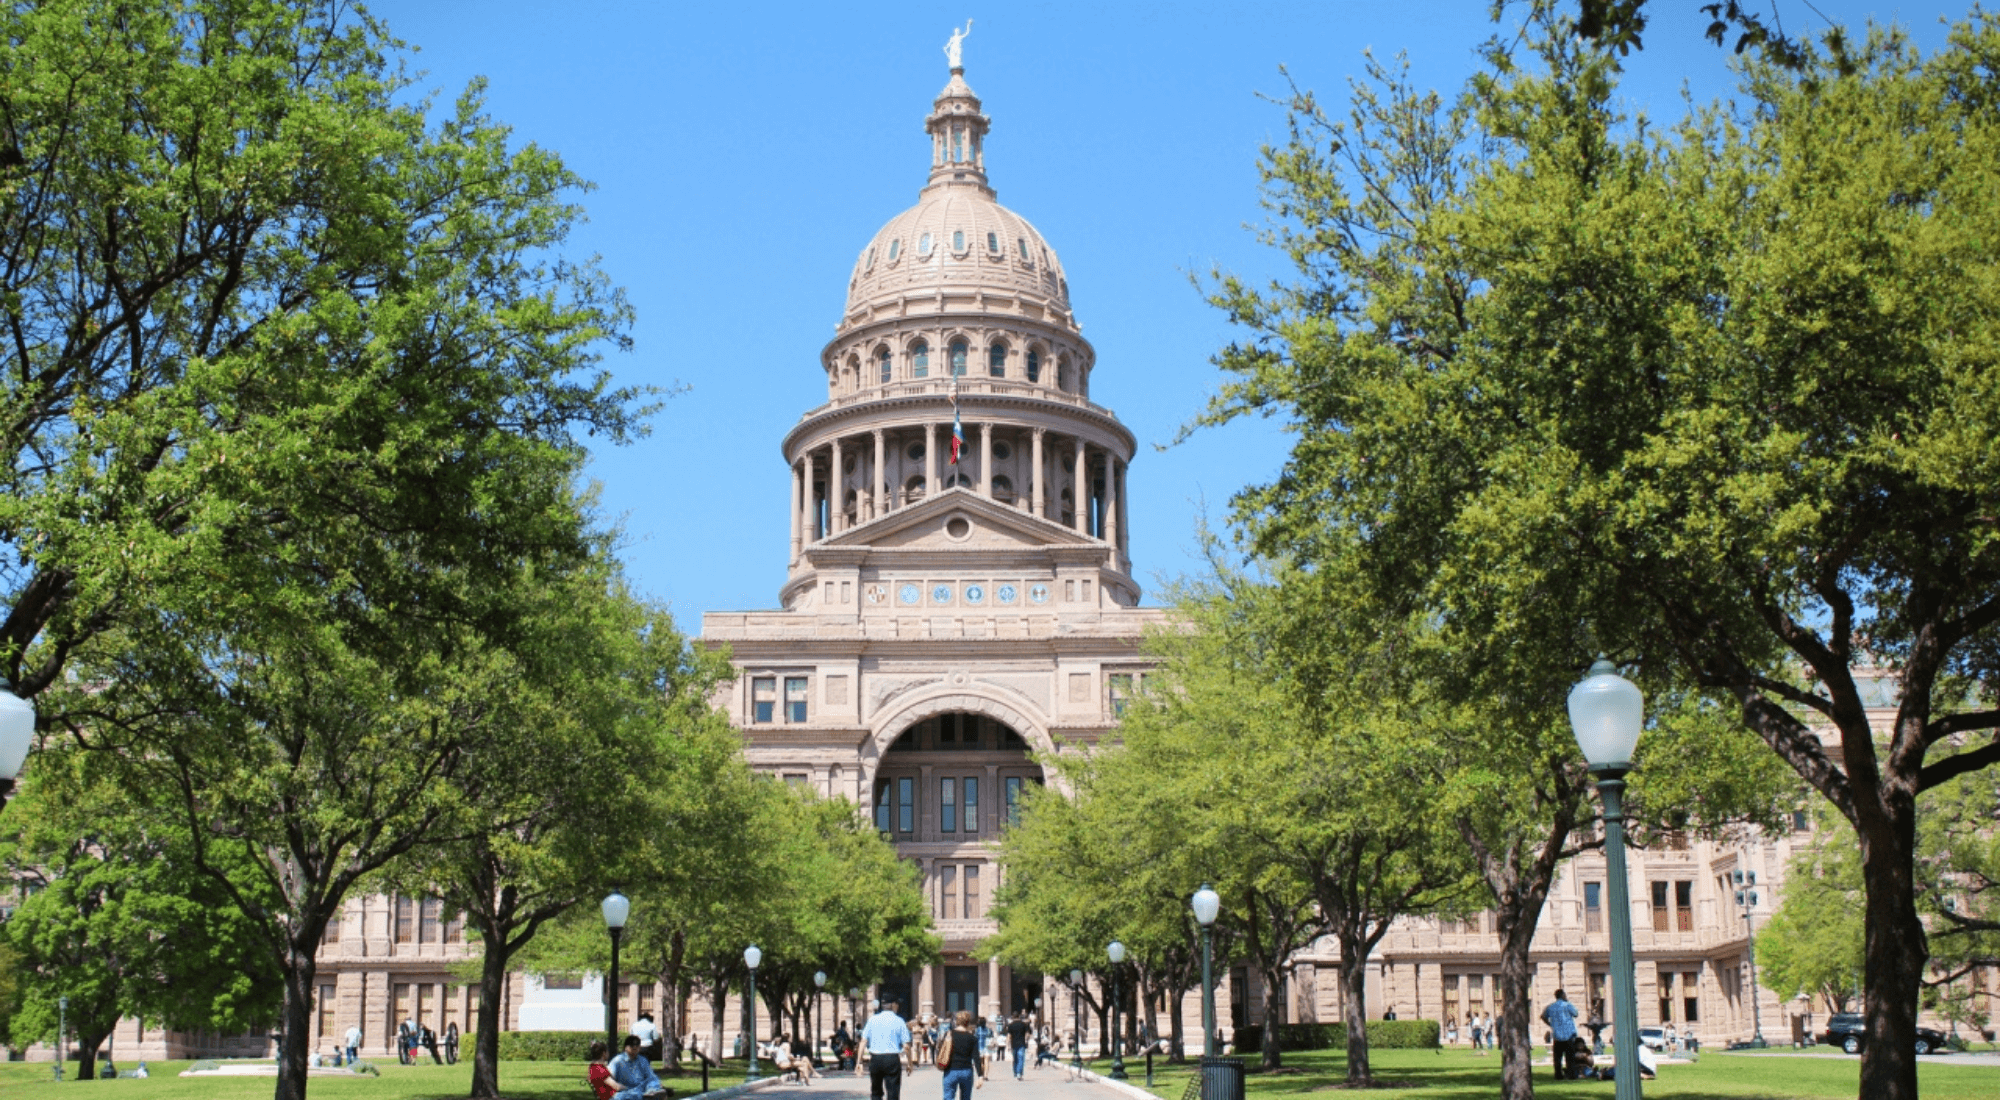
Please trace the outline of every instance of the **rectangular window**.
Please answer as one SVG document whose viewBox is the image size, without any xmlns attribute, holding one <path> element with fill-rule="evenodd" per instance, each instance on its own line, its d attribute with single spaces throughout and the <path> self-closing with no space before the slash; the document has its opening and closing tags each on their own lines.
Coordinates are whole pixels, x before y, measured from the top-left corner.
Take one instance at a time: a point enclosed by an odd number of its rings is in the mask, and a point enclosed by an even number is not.
<svg viewBox="0 0 2000 1100">
<path fill-rule="evenodd" d="M 904 833 L 914 832 L 914 778 L 904 777 L 897 780 L 898 805 L 898 831 Z"/>
<path fill-rule="evenodd" d="M 1694 928 L 1694 916 L 1692 908 L 1692 880 L 1680 880 L 1675 883 L 1675 891 L 1677 930 L 1681 932 L 1692 932 Z"/>
<path fill-rule="evenodd" d="M 768 724 L 774 721 L 774 714 L 776 698 L 776 679 L 769 677 L 760 677 L 752 680 L 752 722 L 758 724 Z"/>
<path fill-rule="evenodd" d="M 580 990 L 582 986 L 582 978 L 580 973 L 574 972 L 545 974 L 543 980 L 543 988 L 551 990 Z"/>
<path fill-rule="evenodd" d="M 1601 892 L 1602 884 L 1598 882 L 1585 882 L 1584 886 L 1585 896 L 1585 932 L 1603 932 L 1603 911 L 1601 903 Z"/>
<path fill-rule="evenodd" d="M 456 1023 L 461 1033 L 470 1030 L 470 1022 L 463 1013 L 465 986 L 459 985 L 447 985 L 445 989 L 445 1025 Z"/>
<path fill-rule="evenodd" d="M 420 983 L 415 986 L 415 1018 L 419 1025 L 430 1025 L 432 1013 L 436 1007 L 435 986 L 428 983 Z"/>
<path fill-rule="evenodd" d="M 979 780 L 975 777 L 966 777 L 963 781 L 963 832 L 974 833 L 979 829 L 978 803 L 979 799 Z"/>
<path fill-rule="evenodd" d="M 413 900 L 403 895 L 396 895 L 394 900 L 395 920 L 395 943 L 414 943 L 415 932 Z"/>
<path fill-rule="evenodd" d="M 1699 971 L 1691 971 L 1682 973 L 1681 989 L 1684 1012 L 1683 1019 L 1686 1024 L 1699 1023 Z"/>
<path fill-rule="evenodd" d="M 957 781 L 953 778 L 940 778 L 940 830 L 945 833 L 957 832 L 957 795 L 956 791 Z"/>
<path fill-rule="evenodd" d="M 955 748 L 959 747 L 959 736 L 960 716 L 956 714 L 948 714 L 939 717 L 936 732 L 936 746 L 940 749 Z"/>
<path fill-rule="evenodd" d="M 323 984 L 318 987 L 317 1020 L 318 1033 L 322 1038 L 336 1035 L 335 1010 L 337 1003 L 336 986 L 332 984 Z"/>
<path fill-rule="evenodd" d="M 810 776 L 806 773 L 784 773 L 783 782 L 790 786 L 802 788 L 808 785 Z"/>
<path fill-rule="evenodd" d="M 940 894 L 942 909 L 941 918 L 947 920 L 958 920 L 959 906 L 957 871 L 956 865 L 946 864 L 940 868 Z"/>
<path fill-rule="evenodd" d="M 1442 1010 L 1445 1019 L 1455 1023 L 1458 1019 L 1459 1007 L 1459 975 L 1448 974 L 1443 976 Z"/>
<path fill-rule="evenodd" d="M 808 679 L 804 677 L 786 677 L 785 685 L 786 722 L 791 723 L 805 723 L 807 719 L 807 691 Z"/>
<path fill-rule="evenodd" d="M 1482 1013 L 1484 1009 L 1484 975 L 1469 975 L 1466 980 L 1467 984 L 1467 1008 L 1469 1013 Z"/>
<path fill-rule="evenodd" d="M 1792 818 L 1792 830 L 1799 832 L 1805 832 L 1810 830 L 1810 817 L 1808 812 L 1804 810 L 1793 811 Z"/>
<path fill-rule="evenodd" d="M 1658 973 L 1659 1022 L 1664 1026 L 1673 1024 L 1673 980 L 1674 976 L 1672 972 L 1662 969 Z"/>
<path fill-rule="evenodd" d="M 341 916 L 337 914 L 328 920 L 323 933 L 323 944 L 328 945 L 339 944 L 341 936 Z"/>
<path fill-rule="evenodd" d="M 459 910 L 446 922 L 444 930 L 444 943 L 464 943 L 465 914 Z"/>
<path fill-rule="evenodd" d="M 1110 712 L 1115 717 L 1121 717 L 1132 694 L 1133 677 L 1129 674 L 1113 674 L 1107 677 Z"/>
<path fill-rule="evenodd" d="M 964 884 L 964 911 L 967 919 L 977 919 L 982 915 L 980 893 L 980 867 L 976 865 L 966 865 L 963 872 Z"/>
<path fill-rule="evenodd" d="M 442 942 L 441 915 L 441 899 L 434 897 L 427 897 L 421 900 L 419 942 L 424 943 L 435 943 Z"/>
<path fill-rule="evenodd" d="M 878 782 L 875 811 L 875 825 L 878 832 L 885 833 L 891 831 L 891 788 L 888 781 Z"/>
<path fill-rule="evenodd" d="M 398 983 L 393 986 L 392 1006 L 393 1012 L 390 1030 L 394 1032 L 395 1026 L 412 1018 L 411 985 L 407 983 Z"/>
<path fill-rule="evenodd" d="M 1662 933 L 1669 931 L 1670 920 L 1668 906 L 1668 895 L 1669 883 L 1662 881 L 1655 881 L 1650 884 L 1652 897 L 1652 916 L 1653 932 Z"/>
<path fill-rule="evenodd" d="M 1019 777 L 1008 777 L 1004 780 L 1005 788 L 1005 808 L 1006 822 L 1010 825 L 1017 824 L 1019 820 L 1019 806 L 1024 781 Z"/>
</svg>

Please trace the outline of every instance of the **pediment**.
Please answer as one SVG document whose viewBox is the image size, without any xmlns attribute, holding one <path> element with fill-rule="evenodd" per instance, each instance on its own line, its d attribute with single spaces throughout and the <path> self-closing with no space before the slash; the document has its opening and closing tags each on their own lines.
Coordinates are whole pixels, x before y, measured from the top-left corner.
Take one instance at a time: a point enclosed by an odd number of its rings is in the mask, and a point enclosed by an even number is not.
<svg viewBox="0 0 2000 1100">
<path fill-rule="evenodd" d="M 815 544 L 817 548 L 959 551 L 992 551 L 1097 546 L 1099 542 L 1067 527 L 956 486 L 933 498 L 905 507 Z"/>
</svg>

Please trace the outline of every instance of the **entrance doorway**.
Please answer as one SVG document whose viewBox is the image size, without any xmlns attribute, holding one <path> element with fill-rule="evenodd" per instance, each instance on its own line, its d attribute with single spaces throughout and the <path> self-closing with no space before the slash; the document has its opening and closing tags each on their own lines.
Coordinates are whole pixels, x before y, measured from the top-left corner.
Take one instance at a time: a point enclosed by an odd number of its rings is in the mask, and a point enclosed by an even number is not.
<svg viewBox="0 0 2000 1100">
<path fill-rule="evenodd" d="M 966 1011 L 978 1015 L 979 966 L 946 966 L 945 971 L 945 1012 L 954 1014 L 959 1011 Z"/>
<path fill-rule="evenodd" d="M 886 975 L 878 985 L 878 997 L 881 1002 L 897 1001 L 898 1005 L 897 1014 L 906 1020 L 916 1017 L 919 1010 L 914 997 L 915 982 L 912 975 Z"/>
<path fill-rule="evenodd" d="M 1038 1009 L 1037 1002 L 1043 995 L 1043 983 L 1039 975 L 1025 976 L 1016 974 L 1012 980 L 1009 1001 L 1009 1014 L 1026 1013 L 1037 1017 L 1043 1009 Z"/>
</svg>

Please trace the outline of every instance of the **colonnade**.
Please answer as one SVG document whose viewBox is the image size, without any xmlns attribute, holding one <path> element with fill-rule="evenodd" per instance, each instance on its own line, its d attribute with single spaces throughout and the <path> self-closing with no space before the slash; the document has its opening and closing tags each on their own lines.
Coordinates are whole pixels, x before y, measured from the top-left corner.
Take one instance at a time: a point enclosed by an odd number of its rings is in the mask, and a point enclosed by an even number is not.
<svg viewBox="0 0 2000 1100">
<path fill-rule="evenodd" d="M 792 562 L 797 561 L 803 547 L 932 496 L 968 478 L 963 472 L 950 473 L 947 466 L 951 426 L 948 422 L 899 429 L 875 428 L 848 436 L 839 436 L 808 450 L 794 463 L 790 502 Z M 1011 486 L 1011 505 L 1027 513 L 1068 525 L 1081 534 L 1114 544 L 1121 562 L 1127 559 L 1129 521 L 1125 480 L 1128 463 L 1114 452 L 1077 435 L 1056 433 L 1041 427 L 1003 429 L 1011 435 L 1028 437 L 1027 491 Z M 996 499 L 996 467 L 1008 464 L 995 462 L 996 425 L 982 422 L 964 426 L 976 439 L 976 482 L 961 485 L 988 499 Z M 920 436 L 922 448 L 920 476 L 909 448 Z M 1067 476 L 1057 466 L 1063 457 L 1072 460 Z M 941 461 L 939 447 L 941 439 L 947 449 Z M 1064 480 L 1070 481 L 1070 492 L 1063 494 Z M 1071 504 L 1065 516 L 1063 497 Z M 969 457 L 961 456 L 961 471 Z"/>
</svg>

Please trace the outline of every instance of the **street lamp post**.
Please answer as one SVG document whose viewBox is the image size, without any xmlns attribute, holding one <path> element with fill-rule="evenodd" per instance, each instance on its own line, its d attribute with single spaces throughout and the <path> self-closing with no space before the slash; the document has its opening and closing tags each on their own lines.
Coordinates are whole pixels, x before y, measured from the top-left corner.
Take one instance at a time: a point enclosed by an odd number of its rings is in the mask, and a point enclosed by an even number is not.
<svg viewBox="0 0 2000 1100">
<path fill-rule="evenodd" d="M 63 1063 L 65 1059 L 66 1022 L 67 996 L 59 996 L 59 1024 L 54 1074 L 54 1080 L 60 1083 L 63 1079 Z"/>
<path fill-rule="evenodd" d="M 1601 654 L 1583 679 L 1568 695 L 1568 708 L 1574 734 L 1602 798 L 1606 837 L 1605 847 L 1612 914 L 1612 977 L 1614 982 L 1615 1100 L 1640 1100 L 1635 979 L 1624 843 L 1623 790 L 1643 724 L 1643 697 L 1637 686 L 1617 674 L 1616 668 Z"/>
<path fill-rule="evenodd" d="M 755 1081 L 759 1079 L 755 1025 L 756 1006 L 755 999 L 755 974 L 763 956 L 761 950 L 754 944 L 746 949 L 743 956 L 748 972 L 748 994 L 746 998 L 746 1043 L 749 1059 L 746 1081 Z"/>
<path fill-rule="evenodd" d="M 4 807 L 14 788 L 16 779 L 32 746 L 36 717 L 33 706 L 13 693 L 11 683 L 0 677 L 0 809 Z"/>
<path fill-rule="evenodd" d="M 1202 1020 L 1204 1032 L 1203 1054 L 1204 1060 L 1217 1057 L 1214 993 L 1212 974 L 1212 925 L 1219 916 L 1220 897 L 1206 882 L 1193 896 L 1191 904 L 1202 934 Z"/>
<path fill-rule="evenodd" d="M 619 970 L 619 952 L 623 929 L 629 916 L 630 901 L 621 894 L 615 891 L 601 901 L 601 913 L 611 939 L 611 957 L 605 1006 L 605 1025 L 608 1049 L 619 1050 L 617 1031 L 617 1009 L 620 989 Z"/>
<path fill-rule="evenodd" d="M 1761 1012 L 1755 956 L 1753 910 L 1758 900 L 1755 872 L 1739 868 L 1733 872 L 1733 880 L 1736 886 L 1735 901 L 1742 908 L 1746 929 L 1748 961 L 1752 991 L 1753 1023 L 1753 1038 L 1750 1044 L 1751 1048 L 1763 1049 L 1768 1046 L 1761 1029 Z"/>
<path fill-rule="evenodd" d="M 1111 1044 L 1112 1060 L 1110 1079 L 1125 1082 L 1128 1078 L 1122 1058 L 1122 1045 L 1120 1027 L 1120 1013 L 1121 1005 L 1119 985 L 1119 969 L 1126 956 L 1126 950 L 1123 943 L 1115 940 L 1108 946 L 1107 953 L 1111 963 L 1112 990 L 1111 994 L 1110 1032 L 1108 1037 Z"/>
<path fill-rule="evenodd" d="M 814 1000 L 811 1024 L 813 1031 L 809 1048 L 812 1057 L 817 1061 L 818 1042 L 822 1033 L 821 1002 L 827 977 L 823 970 L 818 970 L 813 975 L 816 991 Z"/>
<path fill-rule="evenodd" d="M 1082 1067 L 1081 1052 L 1082 1039 L 1080 1009 L 1080 992 L 1084 973 L 1079 969 L 1072 969 L 1070 975 L 1073 1015 L 1072 1052 L 1072 1064 L 1074 1069 L 1081 1071 Z"/>
</svg>

